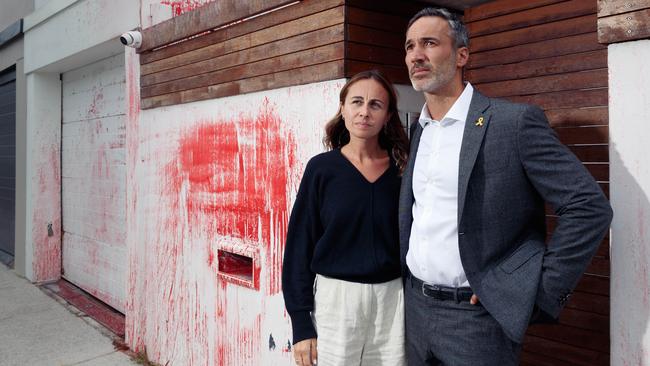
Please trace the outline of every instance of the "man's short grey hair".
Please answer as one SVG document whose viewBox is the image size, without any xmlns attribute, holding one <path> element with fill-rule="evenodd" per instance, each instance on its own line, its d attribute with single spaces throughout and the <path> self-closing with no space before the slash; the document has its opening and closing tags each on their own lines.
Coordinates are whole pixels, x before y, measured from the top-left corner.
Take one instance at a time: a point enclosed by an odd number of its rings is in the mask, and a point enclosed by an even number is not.
<svg viewBox="0 0 650 366">
<path fill-rule="evenodd" d="M 469 37 L 467 29 L 465 25 L 458 15 L 444 8 L 435 8 L 429 7 L 423 9 L 414 15 L 410 20 L 407 26 L 407 32 L 414 22 L 423 17 L 439 17 L 447 20 L 450 30 L 450 35 L 454 41 L 454 45 L 456 49 L 469 46 Z"/>
</svg>

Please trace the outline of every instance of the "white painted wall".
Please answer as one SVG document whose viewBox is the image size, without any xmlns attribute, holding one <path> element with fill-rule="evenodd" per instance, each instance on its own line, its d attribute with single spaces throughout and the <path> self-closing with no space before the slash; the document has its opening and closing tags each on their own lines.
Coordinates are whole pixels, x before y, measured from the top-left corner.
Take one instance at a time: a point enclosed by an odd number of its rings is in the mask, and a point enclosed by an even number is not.
<svg viewBox="0 0 650 366">
<path fill-rule="evenodd" d="M 610 45 L 608 49 L 609 84 L 610 178 L 610 198 L 614 213 L 611 232 L 611 364 L 616 366 L 633 365 L 650 365 L 650 166 L 649 157 L 650 125 L 650 39 Z"/>
<path fill-rule="evenodd" d="M 36 282 L 48 281 L 58 279 L 60 275 L 61 202 L 60 197 L 60 132 L 61 110 L 60 106 L 61 90 L 59 75 L 32 73 L 26 76 L 27 91 L 26 102 L 26 181 L 25 269 L 25 276 L 30 280 Z"/>
<path fill-rule="evenodd" d="M 0 0 L 0 31 L 4 30 L 4 29 L 12 24 L 19 19 L 23 18 L 34 10 L 34 0 L 22 0 L 18 1 L 14 0 Z"/>
<path fill-rule="evenodd" d="M 3 45 L 0 49 L 0 72 L 11 66 L 16 64 L 16 60 L 23 59 L 23 37 L 18 37 L 20 38 L 15 39 L 7 44 Z"/>
<path fill-rule="evenodd" d="M 29 73 L 35 71 L 64 72 L 110 56 L 123 51 L 123 47 L 119 41 L 119 35 L 126 31 L 136 28 L 140 23 L 140 2 L 131 0 L 62 0 L 48 2 L 25 18 L 24 26 L 25 32 L 25 72 Z"/>
<path fill-rule="evenodd" d="M 60 74 L 95 62 L 117 54 L 124 55 L 124 49 L 118 38 L 121 33 L 139 27 L 140 17 L 140 2 L 129 0 L 59 0 L 55 1 L 39 1 L 35 4 L 37 9 L 24 19 L 24 67 L 28 81 L 26 139 L 29 145 L 26 154 L 26 206 L 25 215 L 27 223 L 24 229 L 25 275 L 34 282 L 57 280 L 61 273 L 61 175 L 60 171 L 61 129 L 61 113 L 62 107 Z M 52 224 L 53 235 L 48 236 L 47 224 Z M 51 167 L 57 168 L 57 174 L 52 174 Z M 56 210 L 51 205 L 57 206 Z M 56 243 L 53 238 L 58 238 Z"/>
</svg>

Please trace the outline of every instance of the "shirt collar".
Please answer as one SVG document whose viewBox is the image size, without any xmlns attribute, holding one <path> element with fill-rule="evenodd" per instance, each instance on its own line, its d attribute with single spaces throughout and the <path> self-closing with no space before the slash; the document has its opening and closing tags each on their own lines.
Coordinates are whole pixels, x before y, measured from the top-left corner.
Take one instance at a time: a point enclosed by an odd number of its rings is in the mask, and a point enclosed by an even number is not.
<svg viewBox="0 0 650 366">
<path fill-rule="evenodd" d="M 465 121 L 467 117 L 473 93 L 473 86 L 468 82 L 467 82 L 463 91 L 446 114 L 439 122 L 442 122 L 446 120 L 453 121 Z M 435 120 L 431 118 L 426 103 L 425 103 L 420 114 L 419 122 L 423 128 L 428 124 L 434 122 Z"/>
</svg>

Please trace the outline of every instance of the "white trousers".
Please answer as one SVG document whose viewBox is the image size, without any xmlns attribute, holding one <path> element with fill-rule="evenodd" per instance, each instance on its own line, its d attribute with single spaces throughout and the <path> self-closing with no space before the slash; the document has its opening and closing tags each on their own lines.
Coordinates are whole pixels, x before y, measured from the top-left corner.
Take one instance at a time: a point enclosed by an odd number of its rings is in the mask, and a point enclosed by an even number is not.
<svg viewBox="0 0 650 366">
<path fill-rule="evenodd" d="M 401 278 L 378 284 L 364 284 L 339 280 L 317 275 L 315 286 L 315 300 L 313 317 L 318 336 L 317 342 L 318 366 L 406 366 L 405 355 L 404 297 Z"/>
</svg>

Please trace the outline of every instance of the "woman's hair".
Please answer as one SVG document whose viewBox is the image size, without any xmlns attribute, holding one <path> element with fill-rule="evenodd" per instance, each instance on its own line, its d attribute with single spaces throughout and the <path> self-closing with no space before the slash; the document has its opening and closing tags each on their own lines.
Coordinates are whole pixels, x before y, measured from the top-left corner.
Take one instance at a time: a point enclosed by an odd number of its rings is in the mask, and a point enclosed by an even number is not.
<svg viewBox="0 0 650 366">
<path fill-rule="evenodd" d="M 367 70 L 359 73 L 353 76 L 342 88 L 339 97 L 341 105 L 343 105 L 350 87 L 357 81 L 367 79 L 372 79 L 380 83 L 387 92 L 389 97 L 388 108 L 389 119 L 385 127 L 381 129 L 379 136 L 379 141 L 380 147 L 388 151 L 395 162 L 401 175 L 405 169 L 408 157 L 408 140 L 400 119 L 397 108 L 397 94 L 391 82 L 381 73 L 377 70 Z M 325 127 L 325 136 L 323 139 L 323 143 L 328 150 L 339 149 L 350 141 L 350 137 L 349 132 L 346 128 L 341 112 L 341 107 L 332 119 L 328 121 Z"/>
</svg>

